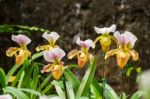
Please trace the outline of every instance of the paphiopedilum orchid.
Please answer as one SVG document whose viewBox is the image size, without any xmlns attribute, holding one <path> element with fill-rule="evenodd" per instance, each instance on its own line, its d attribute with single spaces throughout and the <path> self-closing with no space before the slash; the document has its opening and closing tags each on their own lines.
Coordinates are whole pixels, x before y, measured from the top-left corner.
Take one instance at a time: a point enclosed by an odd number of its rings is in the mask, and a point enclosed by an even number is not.
<svg viewBox="0 0 150 99">
<path fill-rule="evenodd" d="M 99 41 L 103 52 L 107 52 L 109 49 L 112 42 L 113 37 L 109 34 L 115 32 L 116 28 L 116 26 L 114 23 L 112 26 L 108 27 L 101 28 L 95 27 L 94 28 L 97 34 L 102 34 L 96 38 L 94 42 L 95 45 L 98 41 Z"/>
<path fill-rule="evenodd" d="M 42 37 L 48 41 L 49 43 L 49 44 L 37 47 L 36 50 L 37 51 L 46 50 L 50 50 L 56 47 L 57 47 L 59 46 L 55 45 L 55 43 L 58 39 L 60 37 L 57 32 L 50 32 L 50 33 L 49 35 L 46 31 L 45 33 L 43 33 Z"/>
<path fill-rule="evenodd" d="M 139 56 L 137 52 L 134 50 L 133 49 L 134 46 L 137 39 L 137 37 L 130 32 L 126 31 L 125 32 L 121 34 L 117 31 L 117 32 L 114 33 L 114 37 L 117 39 L 118 43 L 118 47 L 117 49 L 113 49 L 113 50 L 107 52 L 105 58 L 105 59 L 113 55 L 116 55 L 117 59 L 117 63 L 119 67 L 123 69 L 123 68 L 127 63 L 130 57 L 131 56 L 134 61 L 138 60 Z"/>
<path fill-rule="evenodd" d="M 88 39 L 84 41 L 80 40 L 80 37 L 78 37 L 76 41 L 76 44 L 80 46 L 81 46 L 81 50 L 80 50 L 75 49 L 73 50 L 68 53 L 68 58 L 71 59 L 75 57 L 76 55 L 78 60 L 78 65 L 79 65 L 81 69 L 89 59 L 90 64 L 91 63 L 93 59 L 93 55 L 92 54 L 88 52 L 88 51 L 91 46 L 93 49 L 94 45 L 94 42 L 90 39 Z"/>
<path fill-rule="evenodd" d="M 58 48 L 53 48 L 53 49 L 49 51 L 45 51 L 43 52 L 44 58 L 47 62 L 52 62 L 49 64 L 44 66 L 42 70 L 41 71 L 42 73 L 47 72 L 52 72 L 52 74 L 55 79 L 59 79 L 63 73 L 63 64 L 64 64 L 61 60 L 66 54 L 65 53 L 62 49 Z"/>
<path fill-rule="evenodd" d="M 19 47 L 11 47 L 6 51 L 6 55 L 10 57 L 15 56 L 16 58 L 16 64 L 20 65 L 24 63 L 23 62 L 31 55 L 31 52 L 27 49 L 27 45 L 31 42 L 30 38 L 29 38 L 26 36 L 22 34 L 18 34 L 20 35 L 12 35 L 12 37 L 11 37 L 13 41 L 19 44 L 21 46 Z"/>
</svg>

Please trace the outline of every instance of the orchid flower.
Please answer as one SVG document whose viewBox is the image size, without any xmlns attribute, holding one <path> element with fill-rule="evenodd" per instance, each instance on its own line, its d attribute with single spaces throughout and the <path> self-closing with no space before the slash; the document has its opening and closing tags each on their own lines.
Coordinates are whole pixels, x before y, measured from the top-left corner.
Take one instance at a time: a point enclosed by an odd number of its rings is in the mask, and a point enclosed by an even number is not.
<svg viewBox="0 0 150 99">
<path fill-rule="evenodd" d="M 47 72 L 52 72 L 52 74 L 55 79 L 59 79 L 63 73 L 63 62 L 61 60 L 65 55 L 65 53 L 62 49 L 58 48 L 54 48 L 50 51 L 45 51 L 43 52 L 44 58 L 47 62 L 52 62 L 49 64 L 44 66 L 42 70 L 41 71 L 42 73 Z"/>
<path fill-rule="evenodd" d="M 113 25 L 109 27 L 99 28 L 94 26 L 94 28 L 97 34 L 102 34 L 96 38 L 94 42 L 95 45 L 99 40 L 102 50 L 102 51 L 107 52 L 108 51 L 110 46 L 112 42 L 112 41 L 110 40 L 114 38 L 110 35 L 110 33 L 115 32 L 116 28 L 116 26 L 114 23 Z"/>
<path fill-rule="evenodd" d="M 113 50 L 107 52 L 105 58 L 106 59 L 111 56 L 116 55 L 117 59 L 117 63 L 119 67 L 123 69 L 123 68 L 127 63 L 131 56 L 134 61 L 135 61 L 139 59 L 139 57 L 138 53 L 134 50 L 131 48 L 133 48 L 135 43 L 137 39 L 137 37 L 130 32 L 126 31 L 125 32 L 121 34 L 117 31 L 117 32 L 114 33 L 114 37 L 117 39 L 118 47 L 117 49 L 113 49 Z"/>
<path fill-rule="evenodd" d="M 30 38 L 29 38 L 26 36 L 22 34 L 18 34 L 20 35 L 12 35 L 12 37 L 11 37 L 13 41 L 19 44 L 21 46 L 19 47 L 11 47 L 6 51 L 6 55 L 9 57 L 15 56 L 16 58 L 16 64 L 20 65 L 24 63 L 23 62 L 31 55 L 31 52 L 27 49 L 27 45 L 31 42 Z"/>
<path fill-rule="evenodd" d="M 54 32 L 50 32 L 50 34 L 49 34 L 46 32 L 41 36 L 49 42 L 49 44 L 37 47 L 36 50 L 36 51 L 47 50 L 52 50 L 50 49 L 54 48 L 59 46 L 55 45 L 56 42 L 60 36 L 59 37 L 58 33 Z"/>
<path fill-rule="evenodd" d="M 71 59 L 75 57 L 76 55 L 78 60 L 78 65 L 79 65 L 81 69 L 89 59 L 90 63 L 92 62 L 93 56 L 92 54 L 88 52 L 88 51 L 91 46 L 93 49 L 94 45 L 94 42 L 90 39 L 88 39 L 84 41 L 80 40 L 80 37 L 78 37 L 76 41 L 76 44 L 80 46 L 81 48 L 81 50 L 79 50 L 75 49 L 69 52 L 68 55 L 68 59 Z"/>
<path fill-rule="evenodd" d="M 11 95 L 9 94 L 3 94 L 5 95 L 0 95 L 0 99 L 13 99 Z"/>
</svg>

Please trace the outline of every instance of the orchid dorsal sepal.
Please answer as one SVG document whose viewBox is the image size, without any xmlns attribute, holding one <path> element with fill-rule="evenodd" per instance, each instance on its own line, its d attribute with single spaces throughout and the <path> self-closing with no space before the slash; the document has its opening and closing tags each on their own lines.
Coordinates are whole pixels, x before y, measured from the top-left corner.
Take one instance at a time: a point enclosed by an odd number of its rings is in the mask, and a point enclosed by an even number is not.
<svg viewBox="0 0 150 99">
<path fill-rule="evenodd" d="M 135 44 L 136 40 L 137 42 L 137 37 L 133 34 L 130 32 L 126 31 L 123 33 L 121 35 L 119 31 L 116 31 L 114 34 L 114 36 L 117 40 L 120 45 L 125 45 L 129 47 L 129 48 L 133 48 Z"/>
<path fill-rule="evenodd" d="M 99 28 L 95 26 L 94 27 L 95 30 L 97 34 L 109 34 L 111 32 L 115 32 L 116 28 L 116 25 L 114 24 L 109 27 Z"/>
<path fill-rule="evenodd" d="M 58 39 L 60 37 L 57 32 L 50 32 L 48 35 L 48 32 L 44 32 L 46 33 L 43 33 L 42 37 L 46 39 L 51 45 L 54 45 L 55 43 Z"/>
<path fill-rule="evenodd" d="M 66 54 L 62 49 L 58 48 L 53 48 L 52 50 L 48 51 L 44 51 L 43 54 L 44 55 L 44 59 L 49 62 L 60 62 L 61 60 Z"/>
<path fill-rule="evenodd" d="M 89 49 L 90 47 L 94 48 L 94 42 L 90 39 L 84 40 L 84 41 L 79 38 L 81 37 L 78 37 L 76 41 L 76 44 L 82 47 L 83 48 Z"/>
<path fill-rule="evenodd" d="M 21 46 L 24 46 L 28 45 L 31 41 L 31 39 L 26 36 L 22 34 L 17 34 L 19 35 L 12 35 L 12 37 L 11 37 L 13 41 L 17 43 Z"/>
</svg>

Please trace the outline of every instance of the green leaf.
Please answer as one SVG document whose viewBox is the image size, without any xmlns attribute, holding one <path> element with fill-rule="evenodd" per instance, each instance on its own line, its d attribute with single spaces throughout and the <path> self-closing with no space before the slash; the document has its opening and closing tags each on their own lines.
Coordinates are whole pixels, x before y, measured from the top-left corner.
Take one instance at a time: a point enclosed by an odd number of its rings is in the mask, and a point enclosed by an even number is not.
<svg viewBox="0 0 150 99">
<path fill-rule="evenodd" d="M 13 87 L 6 87 L 6 91 L 5 89 L 6 92 L 11 94 L 16 97 L 18 98 L 16 99 L 29 99 L 29 97 L 24 93 L 20 90 Z"/>
<path fill-rule="evenodd" d="M 8 85 L 9 78 L 14 74 L 17 69 L 18 67 L 19 69 L 19 64 L 18 66 L 17 64 L 13 66 L 9 71 L 6 78 L 6 82 Z"/>
<path fill-rule="evenodd" d="M 43 52 L 39 52 L 39 53 L 34 54 L 29 61 L 30 62 L 42 56 L 43 54 Z"/>
<path fill-rule="evenodd" d="M 136 92 L 132 95 L 131 99 L 140 99 L 144 94 L 142 91 L 138 91 Z"/>
<path fill-rule="evenodd" d="M 76 76 L 67 68 L 64 70 L 64 75 L 67 80 L 68 80 L 75 90 L 76 91 L 77 91 L 80 84 L 80 82 Z"/>
<path fill-rule="evenodd" d="M 119 99 L 118 95 L 117 94 L 112 87 L 107 84 L 105 84 L 105 95 L 106 99 Z M 101 88 L 102 86 L 102 84 L 100 83 Z"/>
<path fill-rule="evenodd" d="M 93 64 L 89 64 L 88 68 L 84 76 L 78 89 L 76 95 L 76 99 L 78 99 L 82 96 L 86 96 L 87 93 L 89 88 L 90 88 L 90 85 L 93 79 L 95 73 L 96 67 L 96 58 L 94 58 Z"/>
<path fill-rule="evenodd" d="M 48 83 L 51 77 L 53 77 L 50 75 L 52 74 L 48 75 L 45 79 L 40 85 L 38 89 L 38 91 L 39 91 L 48 84 L 50 83 Z"/>
<path fill-rule="evenodd" d="M 6 81 L 6 75 L 3 69 L 1 67 L 0 70 L 0 87 L 4 88 L 5 87 L 7 86 Z"/>
<path fill-rule="evenodd" d="M 52 83 L 55 87 L 57 93 L 61 99 L 66 99 L 65 93 L 62 88 L 62 84 L 61 83 L 57 81 L 53 81 Z"/>
<path fill-rule="evenodd" d="M 119 99 L 127 99 L 126 93 L 122 92 L 122 98 Z"/>
<path fill-rule="evenodd" d="M 35 90 L 24 88 L 19 88 L 19 90 L 33 94 L 38 95 L 36 96 L 41 96 L 41 93 Z"/>
<path fill-rule="evenodd" d="M 93 94 L 94 98 L 95 99 L 102 99 L 102 88 L 99 84 L 96 79 L 93 79 L 92 83 L 90 87 L 91 87 L 91 93 Z"/>
<path fill-rule="evenodd" d="M 69 96 L 66 96 L 70 99 L 75 99 L 75 96 L 73 88 L 71 84 L 67 81 L 66 82 L 67 95 Z"/>
</svg>

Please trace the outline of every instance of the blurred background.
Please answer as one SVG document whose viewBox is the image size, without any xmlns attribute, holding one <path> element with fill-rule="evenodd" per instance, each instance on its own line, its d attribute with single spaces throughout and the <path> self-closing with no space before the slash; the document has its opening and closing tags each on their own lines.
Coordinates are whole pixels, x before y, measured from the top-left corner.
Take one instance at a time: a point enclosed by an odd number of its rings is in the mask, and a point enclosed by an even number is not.
<svg viewBox="0 0 150 99">
<path fill-rule="evenodd" d="M 5 24 L 10 25 L 17 25 L 34 26 L 58 32 L 61 36 L 61 40 L 57 43 L 68 53 L 71 49 L 78 48 L 75 43 L 74 40 L 78 34 L 83 39 L 91 38 L 93 40 L 98 36 L 95 32 L 93 27 L 95 26 L 99 27 L 110 26 L 113 24 L 117 24 L 117 30 L 122 31 L 126 30 L 130 31 L 138 37 L 138 41 L 136 42 L 135 49 L 139 52 L 140 58 L 138 62 L 132 63 L 136 66 L 141 66 L 143 70 L 149 68 L 150 64 L 150 33 L 150 0 L 0 0 L 0 24 L 3 25 Z M 11 41 L 11 33 L 0 33 L 0 66 L 4 68 L 8 71 L 14 63 L 14 59 L 5 56 L 5 52 L 10 46 L 14 46 L 18 45 Z M 119 82 L 120 84 L 119 77 L 119 70 L 115 63 L 115 59 L 111 59 L 107 67 L 106 76 L 108 77 L 107 82 L 115 88 L 116 90 L 120 90 Z M 35 47 L 43 44 L 48 43 L 41 37 L 42 33 L 40 32 L 35 32 L 30 35 L 33 41 L 31 45 L 30 43 L 29 49 L 35 52 Z M 125 88 L 124 88 L 127 93 L 132 91 L 133 92 L 137 89 L 136 84 L 136 73 L 133 73 L 129 80 L 129 84 L 125 82 Z M 99 56 L 96 75 L 96 79 L 100 79 L 101 75 L 101 66 L 103 59 Z M 78 75 L 84 75 L 83 71 L 75 68 L 74 72 Z M 91 53 L 99 55 L 100 46 L 98 44 L 96 50 Z"/>
</svg>

